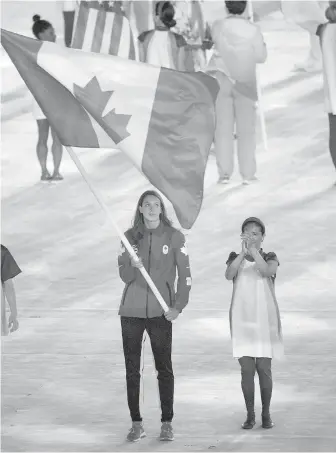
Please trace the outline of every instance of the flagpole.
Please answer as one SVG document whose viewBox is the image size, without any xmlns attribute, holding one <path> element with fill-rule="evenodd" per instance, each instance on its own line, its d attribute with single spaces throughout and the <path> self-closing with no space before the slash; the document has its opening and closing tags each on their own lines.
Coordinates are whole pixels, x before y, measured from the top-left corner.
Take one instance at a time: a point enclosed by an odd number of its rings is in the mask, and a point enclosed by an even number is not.
<svg viewBox="0 0 336 453">
<path fill-rule="evenodd" d="M 262 101 L 262 99 L 260 81 L 258 66 L 257 65 L 256 72 L 257 96 L 258 96 L 258 108 L 260 119 L 261 127 L 262 141 L 263 139 L 264 148 L 267 152 L 268 148 L 268 145 L 266 127 L 265 116 Z M 254 22 L 254 15 L 253 11 L 252 0 L 247 1 L 248 11 L 249 18 L 252 23 Z"/>
<path fill-rule="evenodd" d="M 100 193 L 93 185 L 87 173 L 81 163 L 78 157 L 74 151 L 71 146 L 65 146 L 69 154 L 88 186 L 107 216 L 108 219 L 111 223 L 117 232 L 119 236 L 125 247 L 133 259 L 138 262 L 139 258 L 131 245 L 122 231 L 115 222 L 111 214 Z M 168 312 L 169 308 L 144 267 L 142 265 L 139 269 L 149 286 L 153 292 L 164 311 L 164 312 Z"/>
</svg>

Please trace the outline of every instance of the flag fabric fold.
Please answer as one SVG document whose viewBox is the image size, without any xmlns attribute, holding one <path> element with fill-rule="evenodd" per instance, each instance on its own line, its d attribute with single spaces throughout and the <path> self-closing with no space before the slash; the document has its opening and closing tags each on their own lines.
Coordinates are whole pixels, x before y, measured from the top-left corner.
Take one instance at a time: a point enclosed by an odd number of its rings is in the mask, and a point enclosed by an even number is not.
<svg viewBox="0 0 336 453">
<path fill-rule="evenodd" d="M 1 34 L 3 46 L 64 146 L 87 148 L 118 148 L 125 153 L 149 181 L 171 201 L 182 228 L 192 228 L 202 205 L 205 168 L 215 131 L 215 102 L 218 91 L 216 80 L 202 73 L 184 73 L 156 67 L 117 57 L 61 47 L 53 43 L 40 41 L 2 30 Z"/>
</svg>

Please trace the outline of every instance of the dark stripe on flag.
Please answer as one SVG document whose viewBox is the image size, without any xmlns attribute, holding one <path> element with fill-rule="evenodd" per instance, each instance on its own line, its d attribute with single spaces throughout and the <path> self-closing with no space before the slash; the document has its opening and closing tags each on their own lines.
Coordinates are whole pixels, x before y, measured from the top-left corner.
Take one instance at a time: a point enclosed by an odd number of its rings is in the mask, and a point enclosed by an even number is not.
<svg viewBox="0 0 336 453">
<path fill-rule="evenodd" d="M 113 55 L 118 56 L 119 49 L 120 43 L 122 36 L 121 37 L 122 32 L 123 24 L 124 17 L 118 14 L 115 14 L 114 17 L 111 35 L 111 38 L 109 50 L 109 54 Z"/>
<path fill-rule="evenodd" d="M 105 28 L 106 17 L 106 13 L 104 9 L 100 9 L 98 13 L 92 42 L 91 51 L 99 53 L 101 49 L 102 42 Z"/>
<path fill-rule="evenodd" d="M 88 7 L 87 6 L 87 2 L 80 2 L 80 5 L 77 19 L 76 24 L 75 32 L 73 40 L 72 45 L 71 47 L 77 49 L 82 49 L 83 45 L 88 21 L 89 11 Z"/>
<path fill-rule="evenodd" d="M 70 91 L 45 70 L 40 67 L 37 62 L 37 55 L 43 45 L 43 41 L 41 41 L 16 34 L 5 30 L 1 30 L 1 43 L 11 59 L 51 125 L 55 130 L 61 142 L 65 146 L 70 146 L 86 148 L 99 148 L 99 142 L 88 113 L 85 109 L 75 98 Z"/>
</svg>

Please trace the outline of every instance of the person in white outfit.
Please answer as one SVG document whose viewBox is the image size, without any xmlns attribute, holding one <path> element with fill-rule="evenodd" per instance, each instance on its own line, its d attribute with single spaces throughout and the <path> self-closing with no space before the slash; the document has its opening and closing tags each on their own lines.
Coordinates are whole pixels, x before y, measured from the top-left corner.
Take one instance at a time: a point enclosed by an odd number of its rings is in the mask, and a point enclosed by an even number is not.
<svg viewBox="0 0 336 453">
<path fill-rule="evenodd" d="M 309 34 L 309 52 L 305 60 L 295 65 L 293 69 L 308 72 L 320 71 L 322 68 L 321 52 L 318 38 L 316 35 L 316 29 L 318 25 L 324 21 L 325 12 L 329 2 L 310 0 L 308 1 L 281 1 L 281 10 L 286 20 L 299 26 Z"/>
<path fill-rule="evenodd" d="M 329 144 L 330 154 L 335 168 L 336 170 L 336 1 L 330 1 L 329 6 L 326 12 L 327 23 L 322 24 L 318 27 L 317 34 L 320 38 L 323 58 L 323 72 L 324 84 L 325 106 L 329 119 Z"/>
<path fill-rule="evenodd" d="M 155 29 L 144 32 L 138 37 L 139 45 L 139 57 L 140 61 L 156 66 L 182 71 L 187 71 L 192 72 L 194 69 L 191 52 L 186 52 L 187 43 L 182 35 L 171 31 L 171 28 L 175 27 L 176 23 L 174 18 L 175 10 L 171 2 L 156 2 L 155 9 L 156 14 L 155 19 Z"/>
<path fill-rule="evenodd" d="M 256 423 L 255 414 L 255 385 L 254 381 L 255 373 L 258 372 L 262 406 L 262 428 L 271 429 L 274 425 L 270 415 L 270 409 L 273 385 L 271 364 L 273 359 L 284 359 L 284 351 L 281 322 L 279 308 L 275 294 L 275 280 L 279 264 L 279 260 L 274 252 L 264 252 L 261 246 L 265 236 L 265 225 L 259 218 L 251 217 L 242 222 L 241 235 L 242 244 L 240 253 L 231 252 L 227 260 L 226 279 L 233 281 L 233 290 L 230 311 L 230 325 L 233 353 L 234 358 L 238 359 L 241 367 L 241 385 L 247 412 L 247 417 L 242 426 L 243 429 L 252 429 Z"/>
<path fill-rule="evenodd" d="M 225 1 L 228 13 L 227 17 L 214 22 L 212 29 L 212 38 L 214 45 L 214 51 L 207 68 L 206 72 L 216 77 L 220 85 L 220 89 L 216 103 L 216 109 L 217 125 L 215 135 L 215 151 L 219 176 L 219 183 L 228 183 L 233 173 L 234 167 L 234 131 L 236 131 L 239 168 L 244 184 L 248 184 L 256 179 L 256 107 L 257 95 L 256 64 L 265 62 L 267 55 L 267 51 L 262 34 L 258 26 L 250 22 L 244 15 L 247 5 L 247 1 Z"/>
</svg>

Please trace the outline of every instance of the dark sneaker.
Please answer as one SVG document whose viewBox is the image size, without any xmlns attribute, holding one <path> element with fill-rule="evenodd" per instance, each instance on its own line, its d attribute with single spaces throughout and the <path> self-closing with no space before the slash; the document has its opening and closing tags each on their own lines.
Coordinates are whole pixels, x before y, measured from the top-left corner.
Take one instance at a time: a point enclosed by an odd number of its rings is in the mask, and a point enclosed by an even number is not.
<svg viewBox="0 0 336 453">
<path fill-rule="evenodd" d="M 49 181 L 51 180 L 51 176 L 49 172 L 47 171 L 45 172 L 43 172 L 41 176 L 41 181 Z"/>
<path fill-rule="evenodd" d="M 246 421 L 242 424 L 242 429 L 251 429 L 255 426 L 256 422 L 255 421 L 255 416 L 253 415 L 249 415 L 248 413 Z"/>
<path fill-rule="evenodd" d="M 52 176 L 52 180 L 56 181 L 60 181 L 64 179 L 62 175 L 59 173 L 54 173 Z"/>
<path fill-rule="evenodd" d="M 132 442 L 136 442 L 140 440 L 142 438 L 146 436 L 146 434 L 143 427 L 142 422 L 133 422 L 132 425 L 132 427 L 129 432 L 127 436 L 127 441 Z"/>
<path fill-rule="evenodd" d="M 272 421 L 270 416 L 269 415 L 267 416 L 262 416 L 262 428 L 266 429 L 270 429 L 274 427 L 274 425 L 273 421 Z"/>
<path fill-rule="evenodd" d="M 174 439 L 174 435 L 172 425 L 170 422 L 163 422 L 162 424 L 160 436 L 160 441 L 173 441 Z"/>
</svg>

